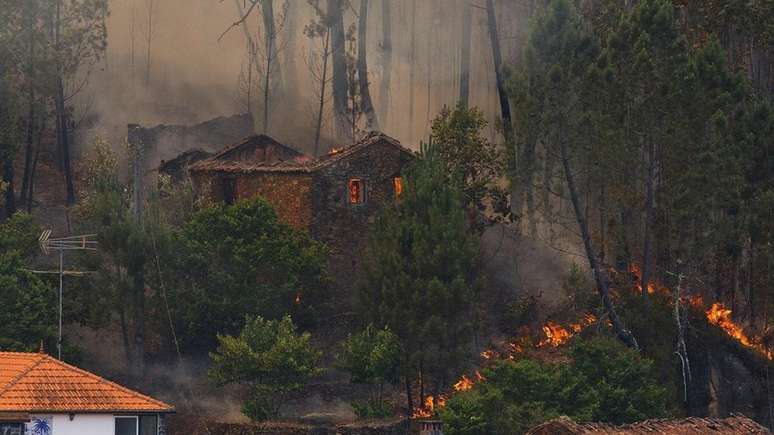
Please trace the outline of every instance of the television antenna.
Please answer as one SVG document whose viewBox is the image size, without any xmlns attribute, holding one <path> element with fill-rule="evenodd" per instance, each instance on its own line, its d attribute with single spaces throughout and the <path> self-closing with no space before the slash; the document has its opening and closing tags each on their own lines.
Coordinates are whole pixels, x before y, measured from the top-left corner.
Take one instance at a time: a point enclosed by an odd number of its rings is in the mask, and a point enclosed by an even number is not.
<svg viewBox="0 0 774 435">
<path fill-rule="evenodd" d="M 64 251 L 97 251 L 97 241 L 95 240 L 96 234 L 89 234 L 57 238 L 51 238 L 52 230 L 48 229 L 43 231 L 38 240 L 41 250 L 45 255 L 49 255 L 53 251 L 59 251 L 59 267 L 58 271 L 31 271 L 32 273 L 41 274 L 59 274 L 59 280 L 58 329 L 57 350 L 58 354 L 58 359 L 61 360 L 62 346 L 63 293 L 63 278 L 65 275 L 70 276 L 82 276 L 85 272 L 64 270 Z"/>
</svg>

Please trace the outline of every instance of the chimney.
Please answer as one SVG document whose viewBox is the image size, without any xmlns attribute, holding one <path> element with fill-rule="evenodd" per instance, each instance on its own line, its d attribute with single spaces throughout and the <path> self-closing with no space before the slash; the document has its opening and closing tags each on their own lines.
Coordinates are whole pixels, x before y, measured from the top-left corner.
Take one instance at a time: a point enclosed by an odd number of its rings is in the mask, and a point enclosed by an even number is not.
<svg viewBox="0 0 774 435">
<path fill-rule="evenodd" d="M 442 421 L 436 420 L 421 420 L 418 421 L 420 429 L 419 434 L 422 435 L 443 435 L 442 425 L 443 426 Z"/>
</svg>

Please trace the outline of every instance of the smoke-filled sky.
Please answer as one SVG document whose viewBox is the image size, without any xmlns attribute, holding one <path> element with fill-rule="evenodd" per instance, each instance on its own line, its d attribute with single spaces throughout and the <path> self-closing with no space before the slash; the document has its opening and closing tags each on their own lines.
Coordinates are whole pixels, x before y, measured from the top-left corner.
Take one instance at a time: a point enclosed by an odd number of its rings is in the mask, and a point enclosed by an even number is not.
<svg viewBox="0 0 774 435">
<path fill-rule="evenodd" d="M 126 124 L 135 122 L 148 126 L 160 123 L 189 124 L 246 111 L 244 95 L 239 92 L 240 74 L 247 62 L 247 43 L 243 27 L 232 28 L 219 42 L 218 38 L 238 17 L 237 4 L 245 0 L 110 0 L 111 13 L 108 25 L 108 49 L 104 60 L 94 68 L 87 88 L 79 97 L 77 108 L 84 117 L 96 119 L 98 128 L 110 136 L 125 132 Z M 491 55 L 483 0 L 370 0 L 367 37 L 370 88 L 382 130 L 414 148 L 428 135 L 428 122 L 443 105 L 454 105 L 458 97 L 462 7 L 472 7 L 471 93 L 470 103 L 481 108 L 492 121 L 498 112 Z M 317 86 L 307 67 L 314 46 L 302 30 L 316 15 L 306 0 L 288 0 L 288 12 L 280 36 L 279 64 L 284 85 L 274 87 L 269 134 L 282 141 L 308 150 L 313 140 L 315 90 Z M 526 11 L 519 0 L 498 1 L 499 32 L 506 62 L 517 58 L 526 20 Z M 383 1 L 390 2 L 393 52 L 390 88 L 390 104 L 386 114 L 380 103 L 380 88 L 383 75 Z M 261 41 L 263 30 L 259 7 L 248 22 L 248 31 Z M 354 0 L 345 14 L 345 28 L 357 23 L 359 0 Z M 151 5 L 150 81 L 146 83 L 149 9 Z M 414 88 L 413 122 L 409 122 L 409 89 Z M 329 115 L 323 137 L 332 137 L 333 123 Z M 274 0 L 275 12 L 281 11 L 284 0 Z M 413 16 L 414 58 L 411 62 Z"/>
</svg>

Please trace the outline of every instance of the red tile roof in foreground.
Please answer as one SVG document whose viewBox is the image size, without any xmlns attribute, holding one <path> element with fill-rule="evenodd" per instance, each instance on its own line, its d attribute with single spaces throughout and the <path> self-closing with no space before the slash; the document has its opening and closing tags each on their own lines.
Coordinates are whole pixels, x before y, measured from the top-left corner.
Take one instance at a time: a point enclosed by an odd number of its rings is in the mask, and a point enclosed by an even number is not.
<svg viewBox="0 0 774 435">
<path fill-rule="evenodd" d="M 0 412 L 171 412 L 175 409 L 170 405 L 119 385 L 86 371 L 62 362 L 43 353 L 0 352 Z"/>
<path fill-rule="evenodd" d="M 560 417 L 537 426 L 529 431 L 526 435 L 584 435 L 588 434 L 627 435 L 729 435 L 772 434 L 769 430 L 745 416 L 740 414 L 733 414 L 728 418 L 704 418 L 692 417 L 677 419 L 657 419 L 619 426 L 603 423 L 577 423 L 566 417 Z"/>
</svg>

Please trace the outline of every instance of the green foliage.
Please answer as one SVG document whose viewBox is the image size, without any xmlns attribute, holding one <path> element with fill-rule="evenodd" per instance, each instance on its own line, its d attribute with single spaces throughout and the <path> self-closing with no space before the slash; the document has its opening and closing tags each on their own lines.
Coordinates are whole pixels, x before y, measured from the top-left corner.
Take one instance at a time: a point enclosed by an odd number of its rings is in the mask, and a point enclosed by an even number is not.
<svg viewBox="0 0 774 435">
<path fill-rule="evenodd" d="M 322 303 L 326 281 L 326 252 L 323 246 L 302 232 L 294 229 L 279 220 L 273 208 L 263 199 L 257 198 L 238 202 L 233 206 L 220 205 L 200 210 L 176 233 L 173 243 L 176 251 L 175 278 L 177 284 L 171 291 L 171 302 L 175 310 L 184 344 L 211 347 L 214 332 L 232 335 L 241 329 L 246 315 L 260 315 L 270 318 L 279 318 L 290 312 L 304 324 L 311 324 Z"/>
<path fill-rule="evenodd" d="M 338 364 L 351 374 L 352 381 L 356 383 L 379 384 L 384 382 L 393 383 L 397 382 L 400 347 L 397 337 L 387 328 L 379 330 L 370 325 L 365 330 L 354 335 L 350 335 L 343 345 L 343 350 L 339 357 Z"/>
<path fill-rule="evenodd" d="M 47 285 L 36 275 L 26 269 L 26 265 L 37 246 L 39 230 L 29 215 L 18 213 L 0 225 L 0 326 L 0 349 L 5 350 L 34 351 L 43 343 L 48 350 L 56 347 L 56 327 L 57 323 L 56 294 L 52 286 Z"/>
<path fill-rule="evenodd" d="M 483 113 L 478 108 L 467 108 L 461 102 L 453 110 L 445 106 L 433 121 L 431 128 L 432 142 L 450 177 L 450 181 L 462 180 L 463 203 L 483 210 L 494 201 L 500 201 L 503 193 L 496 183 L 503 172 L 501 153 L 495 144 L 489 142 L 483 135 L 487 122 Z"/>
<path fill-rule="evenodd" d="M 457 184 L 450 182 L 446 166 L 432 145 L 414 163 L 405 175 L 405 190 L 396 206 L 385 209 L 373 227 L 370 249 L 366 264 L 366 276 L 360 298 L 363 316 L 380 328 L 386 326 L 399 338 L 401 344 L 403 373 L 413 379 L 412 373 L 421 372 L 428 387 L 431 379 L 438 388 L 458 373 L 459 367 L 463 364 L 470 336 L 470 304 L 474 301 L 477 264 L 477 239 L 469 230 L 463 205 L 463 195 Z"/>
<path fill-rule="evenodd" d="M 540 422 L 565 414 L 578 421 L 601 421 L 619 424 L 650 418 L 667 416 L 667 395 L 652 374 L 652 362 L 614 340 L 597 338 L 576 343 L 570 354 L 572 361 L 568 364 L 549 364 L 531 360 L 501 361 L 481 372 L 487 381 L 476 384 L 473 389 L 452 396 L 440 414 L 445 424 L 444 432 L 451 435 L 494 434 L 514 434 L 523 433 Z"/>
<path fill-rule="evenodd" d="M 399 381 L 400 345 L 397 337 L 387 328 L 377 329 L 370 324 L 366 329 L 354 335 L 350 335 L 343 345 L 343 349 L 337 359 L 338 366 L 350 373 L 352 382 L 372 385 L 372 399 L 364 405 L 364 410 L 372 409 L 376 411 L 382 409 L 382 394 L 384 383 L 395 384 Z M 373 388 L 377 388 L 378 394 L 374 395 Z"/>
<path fill-rule="evenodd" d="M 320 373 L 318 366 L 321 353 L 312 347 L 310 333 L 299 334 L 295 325 L 289 316 L 284 316 L 280 321 L 265 320 L 261 317 L 246 318 L 245 325 L 238 336 L 218 335 L 218 346 L 216 352 L 210 354 L 212 364 L 208 373 L 209 377 L 219 385 L 237 383 L 249 386 L 251 390 L 250 396 L 243 406 L 243 413 L 254 420 L 262 420 L 275 416 L 281 402 L 282 394 L 300 388 L 312 377 Z"/>
<path fill-rule="evenodd" d="M 393 407 L 390 402 L 382 400 L 371 400 L 364 402 L 353 402 L 352 405 L 356 415 L 360 418 L 367 419 L 380 419 L 389 417 L 393 415 Z"/>
<path fill-rule="evenodd" d="M 34 221 L 32 216 L 24 213 L 16 213 L 0 225 L 0 251 L 5 253 L 13 251 L 17 251 L 22 257 L 27 258 L 32 257 L 38 250 L 38 238 L 40 234 L 40 228 Z"/>
</svg>

